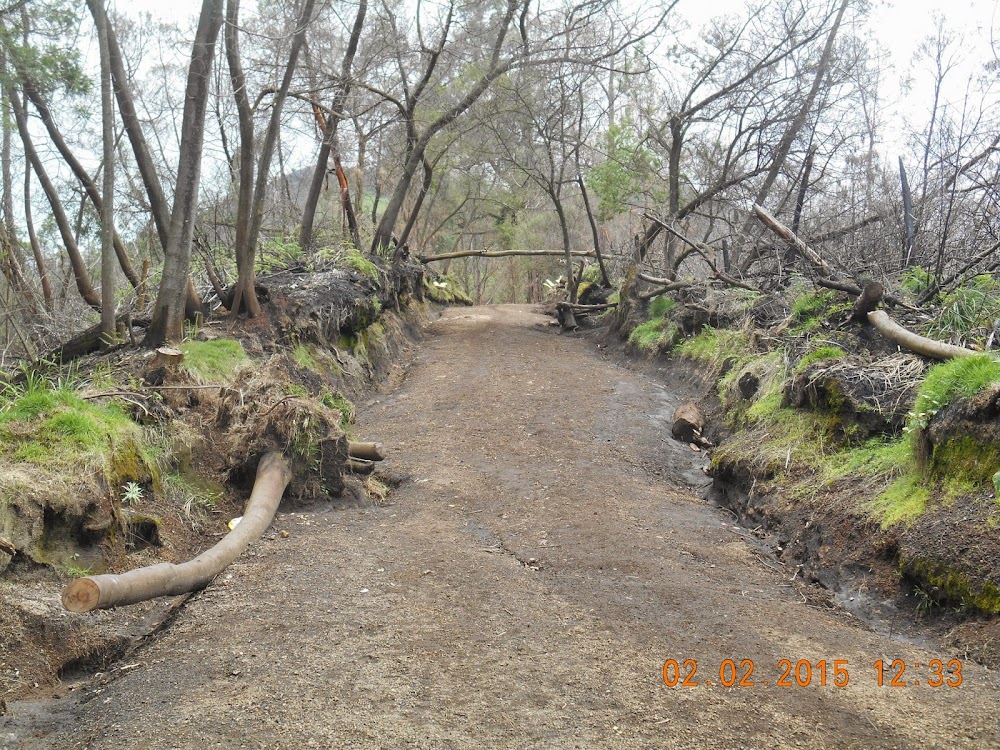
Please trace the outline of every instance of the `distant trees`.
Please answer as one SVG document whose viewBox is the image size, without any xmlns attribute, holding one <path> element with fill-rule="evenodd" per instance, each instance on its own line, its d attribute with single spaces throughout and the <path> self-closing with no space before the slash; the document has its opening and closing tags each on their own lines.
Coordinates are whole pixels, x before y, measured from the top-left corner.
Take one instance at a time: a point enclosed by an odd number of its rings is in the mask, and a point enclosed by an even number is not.
<svg viewBox="0 0 1000 750">
<path fill-rule="evenodd" d="M 572 298 L 581 262 L 571 251 L 598 250 L 602 261 L 586 278 L 616 282 L 630 263 L 668 279 L 725 271 L 763 286 L 785 283 L 796 261 L 748 219 L 750 202 L 760 202 L 843 268 L 886 277 L 916 263 L 934 286 L 997 267 L 999 150 L 995 75 L 959 73 L 963 45 L 942 21 L 929 35 L 911 75 L 927 77 L 932 95 L 925 120 L 916 120 L 901 154 L 886 153 L 885 72 L 862 32 L 867 5 L 856 0 L 768 0 L 694 30 L 686 27 L 670 1 L 632 11 L 615 0 L 538 4 L 520 0 L 420 3 L 271 1 L 264 16 L 235 0 L 204 0 L 193 33 L 107 12 L 102 0 L 87 0 L 88 15 L 68 0 L 0 5 L 0 199 L 0 305 L 7 320 L 23 323 L 73 310 L 103 311 L 106 328 L 125 305 L 149 320 L 146 345 L 182 337 L 184 320 L 203 310 L 202 295 L 236 314 L 261 314 L 255 280 L 266 262 L 312 264 L 348 248 L 390 260 L 407 243 L 419 255 L 490 248 L 561 251 L 559 258 L 455 260 L 449 268 L 482 300 L 536 299 L 546 277 L 565 276 Z M 899 156 L 911 187 L 914 245 L 905 251 Z M 63 329 L 38 325 L 39 337 Z M 96 54 L 81 56 L 81 38 Z"/>
</svg>

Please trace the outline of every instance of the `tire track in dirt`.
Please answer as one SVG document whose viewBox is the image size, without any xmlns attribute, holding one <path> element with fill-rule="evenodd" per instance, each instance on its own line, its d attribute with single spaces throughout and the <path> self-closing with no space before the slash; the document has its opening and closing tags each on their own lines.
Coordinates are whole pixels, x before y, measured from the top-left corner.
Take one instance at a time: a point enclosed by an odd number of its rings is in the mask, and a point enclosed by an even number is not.
<svg viewBox="0 0 1000 750">
<path fill-rule="evenodd" d="M 966 663 L 962 687 L 877 687 L 873 662 L 901 658 L 912 664 L 951 656 L 879 637 L 841 613 L 806 603 L 784 572 L 763 565 L 728 515 L 699 499 L 692 490 L 702 458 L 669 438 L 669 416 L 681 397 L 642 376 L 614 366 L 585 341 L 544 333 L 526 307 L 454 309 L 433 324 L 400 386 L 361 409 L 360 433 L 387 443 L 393 467 L 410 477 L 384 507 L 282 513 L 267 538 L 189 604 L 171 629 L 133 659 L 139 666 L 84 686 L 73 700 L 18 706 L 0 727 L 0 743 L 10 747 L 149 748 L 239 747 L 254 748 L 771 748 L 986 748 L 1000 745 L 996 711 L 1000 690 L 996 675 Z M 717 680 L 723 659 L 753 659 L 755 687 L 665 687 L 660 671 L 667 658 L 698 660 L 697 681 Z M 851 680 L 846 687 L 775 687 L 781 658 L 830 661 L 847 660 Z M 927 668 L 907 674 L 926 683 Z"/>
</svg>

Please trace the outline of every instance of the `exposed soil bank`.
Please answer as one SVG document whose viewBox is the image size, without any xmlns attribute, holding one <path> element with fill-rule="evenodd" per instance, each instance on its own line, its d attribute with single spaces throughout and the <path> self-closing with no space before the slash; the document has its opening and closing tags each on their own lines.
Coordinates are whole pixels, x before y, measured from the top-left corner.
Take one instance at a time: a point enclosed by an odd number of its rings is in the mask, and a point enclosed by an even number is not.
<svg viewBox="0 0 1000 750">
<path fill-rule="evenodd" d="M 95 385 L 99 368 L 121 381 L 140 385 L 150 353 L 135 349 L 118 352 L 110 358 L 92 357 L 77 363 L 81 394 L 96 401 L 121 395 L 137 417 L 165 436 L 156 478 L 132 483 L 135 496 L 126 500 L 122 482 L 94 481 L 75 487 L 81 514 L 91 507 L 106 508 L 106 525 L 83 534 L 74 519 L 50 511 L 46 484 L 38 490 L 36 543 L 47 551 L 46 565 L 30 556 L 26 543 L 5 563 L 0 594 L 0 699 L 66 694 L 80 679 L 131 655 L 174 617 L 185 596 L 82 616 L 64 612 L 59 597 L 63 585 L 84 569 L 113 572 L 160 562 L 183 562 L 214 544 L 227 530 L 227 522 L 241 513 L 261 450 L 286 449 L 298 468 L 283 502 L 295 509 L 318 503 L 336 508 L 369 504 L 366 484 L 345 474 L 348 428 L 354 409 L 347 398 L 359 399 L 389 372 L 403 347 L 419 332 L 430 310 L 420 299 L 420 278 L 405 277 L 402 309 L 384 311 L 373 289 L 341 271 L 272 278 L 267 289 L 267 317 L 252 321 L 212 321 L 198 330 L 196 343 L 215 355 L 212 344 L 228 344 L 244 360 L 234 374 L 229 364 L 206 380 L 186 370 L 159 377 L 150 389 Z M 11 527 L 17 529 L 20 506 L 4 508 Z M 27 477 L 44 469 L 26 463 L 16 469 Z M 75 483 L 70 469 L 65 481 Z"/>
</svg>

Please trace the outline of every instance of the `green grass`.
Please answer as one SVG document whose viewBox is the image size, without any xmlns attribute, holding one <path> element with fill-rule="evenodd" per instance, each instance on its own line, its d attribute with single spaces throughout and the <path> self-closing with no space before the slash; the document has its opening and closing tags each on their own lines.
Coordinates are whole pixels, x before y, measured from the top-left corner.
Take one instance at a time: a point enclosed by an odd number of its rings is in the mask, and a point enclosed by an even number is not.
<svg viewBox="0 0 1000 750">
<path fill-rule="evenodd" d="M 873 500 L 867 503 L 867 507 L 884 528 L 915 519 L 925 511 L 931 498 L 931 491 L 925 478 L 919 472 L 909 472 L 892 481 L 886 489 Z"/>
<path fill-rule="evenodd" d="M 103 404 L 83 399 L 70 389 L 48 389 L 36 385 L 20 392 L 8 387 L 0 401 L 0 452 L 11 456 L 17 461 L 57 471 L 80 471 L 90 467 L 98 469 L 110 481 L 149 479 L 158 473 L 160 449 L 155 438 L 129 417 L 117 403 Z"/>
<path fill-rule="evenodd" d="M 809 291 L 800 295 L 793 300 L 791 308 L 791 318 L 798 323 L 805 323 L 824 314 L 833 303 L 835 298 L 835 293 L 831 291 Z"/>
<path fill-rule="evenodd" d="M 453 304 L 472 305 L 473 301 L 462 288 L 458 280 L 452 274 L 440 274 L 432 278 L 426 272 L 423 277 L 423 284 L 425 296 L 429 299 L 440 304 Z"/>
<path fill-rule="evenodd" d="M 349 425 L 353 423 L 356 417 L 356 410 L 353 403 L 340 393 L 332 393 L 328 392 L 323 394 L 320 400 L 326 406 L 339 412 L 340 414 L 340 426 L 342 431 L 346 432 Z"/>
<path fill-rule="evenodd" d="M 666 296 L 662 295 L 653 300 L 648 309 L 649 319 L 632 330 L 628 338 L 628 343 L 643 352 L 652 353 L 670 350 L 681 336 L 680 328 L 668 316 L 676 308 L 677 304 L 674 300 Z"/>
<path fill-rule="evenodd" d="M 905 292 L 911 295 L 916 296 L 922 293 L 934 284 L 934 277 L 920 266 L 911 266 L 904 271 L 900 277 L 900 288 Z"/>
<path fill-rule="evenodd" d="M 236 367 L 249 359 L 239 341 L 232 339 L 216 339 L 209 341 L 187 341 L 180 346 L 184 354 L 183 367 L 195 377 L 211 382 L 231 382 Z"/>
<path fill-rule="evenodd" d="M 943 308 L 941 314 L 927 327 L 926 334 L 933 338 L 939 338 L 962 344 L 969 343 L 983 343 L 993 329 L 995 321 L 1000 319 L 1000 283 L 991 276 L 983 274 L 974 278 L 958 289 L 945 296 L 942 301 Z"/>
<path fill-rule="evenodd" d="M 844 350 L 836 346 L 825 345 L 817 349 L 804 355 L 797 364 L 794 370 L 795 374 L 803 372 L 811 365 L 821 361 L 831 361 L 843 359 L 847 355 Z"/>
<path fill-rule="evenodd" d="M 653 300 L 649 307 L 649 312 L 650 318 L 660 318 L 664 317 L 673 311 L 677 306 L 676 301 L 669 297 L 664 295 L 660 295 Z"/>
<path fill-rule="evenodd" d="M 983 354 L 966 357 L 955 358 L 930 368 L 919 390 L 910 418 L 909 429 L 925 428 L 935 413 L 949 404 L 957 397 L 970 398 L 991 384 L 1000 381 L 1000 361 L 992 356 Z"/>
</svg>

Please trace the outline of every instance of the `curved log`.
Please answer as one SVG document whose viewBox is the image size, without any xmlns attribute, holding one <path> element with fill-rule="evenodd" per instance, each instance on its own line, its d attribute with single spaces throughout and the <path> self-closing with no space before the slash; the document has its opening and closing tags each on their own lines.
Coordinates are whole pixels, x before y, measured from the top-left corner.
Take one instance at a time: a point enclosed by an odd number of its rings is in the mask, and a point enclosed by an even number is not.
<svg viewBox="0 0 1000 750">
<path fill-rule="evenodd" d="M 923 337 L 904 328 L 891 319 L 887 313 L 881 310 L 867 313 L 867 320 L 885 336 L 898 345 L 919 354 L 936 359 L 948 359 L 973 355 L 979 353 L 973 350 Z"/>
<path fill-rule="evenodd" d="M 83 612 L 135 603 L 162 596 L 178 595 L 203 588 L 238 557 L 252 542 L 260 537 L 273 520 L 283 493 L 292 475 L 286 459 L 278 452 L 268 452 L 260 461 L 254 486 L 241 521 L 234 529 L 215 545 L 188 562 L 179 565 L 164 563 L 136 569 L 120 575 L 106 575 L 90 576 L 78 579 L 65 588 L 62 594 L 62 603 L 68 611 Z"/>
</svg>

